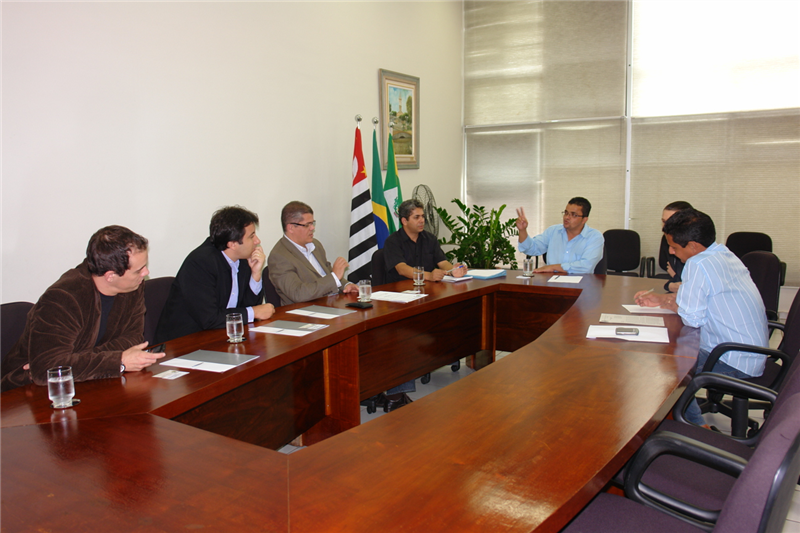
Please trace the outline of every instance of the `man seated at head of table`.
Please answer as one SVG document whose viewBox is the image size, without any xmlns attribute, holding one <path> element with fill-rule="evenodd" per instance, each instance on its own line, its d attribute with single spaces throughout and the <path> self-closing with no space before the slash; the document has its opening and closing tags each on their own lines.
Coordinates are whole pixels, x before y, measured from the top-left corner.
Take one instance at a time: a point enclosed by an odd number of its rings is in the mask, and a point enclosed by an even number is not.
<svg viewBox="0 0 800 533">
<path fill-rule="evenodd" d="M 314 236 L 316 225 L 312 208 L 303 202 L 291 201 L 283 208 L 281 214 L 281 223 L 284 234 L 274 246 L 268 257 L 269 276 L 281 300 L 282 305 L 308 301 L 328 295 L 357 292 L 359 287 L 343 278 L 349 263 L 342 257 L 337 257 L 332 265 L 328 260 L 323 246 Z"/>
<path fill-rule="evenodd" d="M 401 227 L 386 239 L 383 250 L 386 267 L 386 277 L 387 283 L 413 278 L 413 268 L 419 266 L 424 268 L 424 280 L 429 281 L 441 281 L 447 273 L 455 277 L 461 277 L 465 275 L 467 270 L 466 266 L 460 264 L 456 267 L 448 261 L 438 241 L 434 235 L 424 230 L 425 220 L 423 205 L 419 200 L 413 199 L 402 202 L 397 210 Z"/>
<path fill-rule="evenodd" d="M 148 343 L 143 341 L 145 305 L 143 280 L 148 274 L 148 240 L 122 226 L 108 226 L 97 231 L 90 239 L 84 261 L 64 274 L 45 291 L 28 315 L 25 328 L 19 340 L 11 349 L 3 366 L 2 392 L 33 382 L 38 385 L 47 385 L 47 369 L 59 366 L 71 366 L 75 381 L 119 377 L 124 372 L 140 371 L 156 362 L 165 353 L 149 353 L 144 351 Z"/>
<path fill-rule="evenodd" d="M 760 294 L 744 264 L 724 245 L 715 242 L 716 237 L 714 223 L 708 215 L 694 209 L 684 209 L 673 214 L 665 223 L 663 229 L 672 254 L 684 262 L 682 281 L 676 294 L 659 294 L 649 291 L 640 291 L 635 296 L 636 303 L 642 306 L 661 307 L 677 312 L 687 326 L 701 328 L 700 347 L 696 369 L 701 370 L 714 347 L 723 342 L 732 342 L 768 347 L 768 332 L 765 308 Z M 739 378 L 757 377 L 764 373 L 766 355 L 731 351 L 723 355 L 711 371 Z M 687 420 L 699 425 L 705 424 L 696 402 L 692 402 L 686 412 Z"/>
<path fill-rule="evenodd" d="M 592 274 L 596 266 L 603 258 L 604 238 L 599 231 L 586 225 L 591 209 L 590 201 L 582 197 L 571 198 L 562 214 L 563 223 L 551 226 L 539 235 L 530 238 L 527 232 L 528 222 L 522 207 L 517 209 L 517 226 L 519 234 L 518 251 L 529 256 L 538 256 L 546 253 L 549 264 L 535 269 L 537 273 L 552 272 L 574 274 Z"/>
<path fill-rule="evenodd" d="M 203 330 L 225 328 L 227 313 L 239 313 L 250 322 L 267 319 L 274 314 L 274 306 L 269 303 L 262 303 L 264 295 L 262 276 L 265 257 L 255 230 L 259 220 L 256 214 L 240 206 L 229 206 L 220 209 L 213 214 L 209 228 L 210 236 L 185 259 L 170 289 L 156 332 L 156 342 L 163 342 Z"/>
</svg>

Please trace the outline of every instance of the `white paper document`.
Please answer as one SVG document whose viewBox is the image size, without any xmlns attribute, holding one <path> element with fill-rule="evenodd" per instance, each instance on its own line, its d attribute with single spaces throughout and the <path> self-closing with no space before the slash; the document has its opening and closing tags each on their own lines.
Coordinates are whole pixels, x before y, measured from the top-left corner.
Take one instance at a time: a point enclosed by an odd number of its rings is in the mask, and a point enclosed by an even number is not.
<svg viewBox="0 0 800 533">
<path fill-rule="evenodd" d="M 280 320 L 277 320 L 266 325 L 255 327 L 250 327 L 249 331 L 284 335 L 291 336 L 304 336 L 320 329 L 328 327 L 326 324 L 314 324 Z"/>
<path fill-rule="evenodd" d="M 401 303 L 408 303 L 412 301 L 426 297 L 428 295 L 414 292 L 414 291 L 397 292 L 385 291 L 376 291 L 378 292 L 373 292 L 372 297 L 373 300 Z"/>
<path fill-rule="evenodd" d="M 647 326 L 664 327 L 664 321 L 662 317 L 639 316 L 623 315 L 606 313 L 602 313 L 600 317 L 600 323 L 613 323 L 639 325 Z"/>
<path fill-rule="evenodd" d="M 638 314 L 677 314 L 669 309 L 664 309 L 657 307 L 645 307 L 634 304 L 632 305 L 623 305 L 623 307 L 631 313 Z"/>
<path fill-rule="evenodd" d="M 571 283 L 576 284 L 581 281 L 583 276 L 558 275 L 555 275 L 548 279 L 548 283 Z"/>
<path fill-rule="evenodd" d="M 659 327 L 639 327 L 639 335 L 617 335 L 615 332 L 617 326 L 590 325 L 586 337 L 590 339 L 603 338 L 614 338 L 629 341 L 659 343 L 669 343 L 668 329 Z"/>
<path fill-rule="evenodd" d="M 163 362 L 158 363 L 164 366 L 170 366 L 187 369 L 208 371 L 221 373 L 252 360 L 257 358 L 257 356 L 205 350 L 197 350 L 197 351 Z"/>
<path fill-rule="evenodd" d="M 472 279 L 473 279 L 473 276 L 466 275 L 461 277 L 454 277 L 449 275 L 445 275 L 442 281 L 452 283 L 460 282 L 465 281 Z"/>
<path fill-rule="evenodd" d="M 331 319 L 356 312 L 352 310 L 321 306 L 313 305 L 288 311 L 286 313 L 326 319 Z"/>
<path fill-rule="evenodd" d="M 153 377 L 162 379 L 173 380 L 189 374 L 189 372 L 180 371 L 176 370 L 168 370 L 154 375 Z"/>
</svg>

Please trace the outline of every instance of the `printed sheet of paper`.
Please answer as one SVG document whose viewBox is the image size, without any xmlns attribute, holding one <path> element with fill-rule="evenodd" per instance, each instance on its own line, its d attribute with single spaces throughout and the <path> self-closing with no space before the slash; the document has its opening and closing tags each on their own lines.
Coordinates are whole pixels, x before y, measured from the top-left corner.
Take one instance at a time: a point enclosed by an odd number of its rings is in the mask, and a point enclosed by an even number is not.
<svg viewBox="0 0 800 533">
<path fill-rule="evenodd" d="M 623 307 L 631 313 L 638 314 L 677 314 L 669 309 L 664 309 L 657 307 L 645 307 L 634 304 L 632 305 L 623 305 Z"/>
<path fill-rule="evenodd" d="M 387 291 L 376 291 L 378 292 L 373 292 L 372 297 L 373 300 L 401 303 L 407 303 L 428 296 L 425 294 L 421 294 L 414 291 L 395 292 Z"/>
<path fill-rule="evenodd" d="M 581 281 L 583 276 L 558 275 L 555 275 L 548 279 L 548 283 L 571 283 L 576 284 Z"/>
<path fill-rule="evenodd" d="M 614 338 L 629 341 L 640 342 L 663 343 L 669 343 L 668 329 L 665 328 L 655 327 L 639 327 L 639 335 L 617 335 L 615 332 L 617 326 L 612 326 L 590 325 L 586 336 L 588 339 L 607 338 Z"/>
<path fill-rule="evenodd" d="M 255 327 L 250 327 L 249 331 L 268 333 L 291 336 L 304 336 L 320 329 L 328 327 L 326 324 L 314 324 L 280 320 L 276 320 L 267 325 Z"/>
<path fill-rule="evenodd" d="M 288 311 L 286 313 L 325 319 L 331 319 L 356 312 L 352 310 L 336 308 L 324 306 L 313 305 Z"/>
<path fill-rule="evenodd" d="M 600 323 L 613 323 L 639 325 L 645 326 L 664 327 L 664 321 L 662 317 L 639 316 L 623 315 L 606 313 L 602 313 L 600 317 Z"/>
<path fill-rule="evenodd" d="M 466 275 L 461 277 L 454 277 L 449 275 L 445 275 L 442 281 L 450 283 L 455 283 L 465 281 L 472 279 L 473 279 L 473 276 Z"/>
<path fill-rule="evenodd" d="M 158 363 L 164 366 L 170 366 L 187 369 L 208 371 L 221 373 L 252 360 L 257 358 L 257 356 L 205 350 L 197 350 L 197 351 L 163 362 Z"/>
</svg>

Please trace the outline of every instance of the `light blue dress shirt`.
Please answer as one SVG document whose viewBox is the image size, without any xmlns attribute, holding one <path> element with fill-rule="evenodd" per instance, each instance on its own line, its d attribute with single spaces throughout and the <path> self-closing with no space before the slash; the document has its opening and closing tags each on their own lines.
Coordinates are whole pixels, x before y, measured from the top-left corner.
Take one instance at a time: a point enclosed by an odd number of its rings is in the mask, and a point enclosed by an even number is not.
<svg viewBox="0 0 800 533">
<path fill-rule="evenodd" d="M 701 328 L 700 349 L 710 352 L 719 344 L 725 342 L 734 342 L 768 347 L 768 332 L 765 308 L 760 294 L 744 264 L 724 245 L 714 243 L 705 250 L 687 260 L 682 275 L 682 282 L 676 297 L 679 313 L 685 325 Z M 766 356 L 742 352 L 729 352 L 721 357 L 720 361 L 751 376 L 760 376 L 764 371 Z"/>
<path fill-rule="evenodd" d="M 518 248 L 521 253 L 532 256 L 536 256 L 547 253 L 547 264 L 561 264 L 563 269 L 570 274 L 593 274 L 596 266 L 602 258 L 604 242 L 603 236 L 598 230 L 585 226 L 579 235 L 569 241 L 564 225 L 558 224 L 549 227 L 541 234 L 534 237 L 530 237 L 519 243 Z"/>
<path fill-rule="evenodd" d="M 233 261 L 223 252 L 221 252 L 231 268 L 232 280 L 232 288 L 227 307 L 229 310 L 237 307 L 239 293 L 238 280 L 238 269 L 239 261 Z M 263 285 L 263 280 L 256 282 L 251 276 L 250 278 L 249 285 L 254 294 L 259 294 Z M 254 320 L 254 311 L 252 307 L 247 307 L 248 323 L 252 323 Z"/>
</svg>

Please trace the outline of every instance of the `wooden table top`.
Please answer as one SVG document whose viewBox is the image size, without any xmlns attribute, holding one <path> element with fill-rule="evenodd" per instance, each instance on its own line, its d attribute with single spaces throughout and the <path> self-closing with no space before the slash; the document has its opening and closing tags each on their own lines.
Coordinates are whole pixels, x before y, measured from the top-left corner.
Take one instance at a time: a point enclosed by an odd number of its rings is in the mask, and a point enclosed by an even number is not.
<svg viewBox="0 0 800 533">
<path fill-rule="evenodd" d="M 585 276 L 579 285 L 547 284 L 548 275 L 520 281 L 512 271 L 506 279 L 426 284 L 427 298 L 408 304 L 376 302 L 373 308 L 330 321 L 284 313 L 303 304 L 281 308 L 274 319 L 324 323 L 330 326 L 301 339 L 249 332 L 245 350 L 259 359 L 222 374 L 196 372 L 172 382 L 151 377 L 169 367 L 159 366 L 118 379 L 79 383 L 75 390 L 82 403 L 66 413 L 55 414 L 48 406 L 46 387 L 27 386 L 1 395 L 3 531 L 31 529 L 84 530 L 114 524 L 113 530 L 176 531 L 195 526 L 295 532 L 346 531 L 557 531 L 601 489 L 668 412 L 694 364 L 699 342 L 697 330 L 683 327 L 678 316 L 664 316 L 670 335 L 670 344 L 585 339 L 587 326 L 598 323 L 600 312 L 621 313 L 636 291 L 653 287 L 653 280 L 612 276 Z M 408 406 L 287 456 L 166 420 L 257 377 L 359 333 L 459 301 L 516 292 L 576 298 L 570 308 L 540 338 L 491 365 Z M 169 358 L 198 348 L 228 350 L 224 330 L 200 333 L 168 344 Z M 354 295 L 325 298 L 313 303 L 343 308 Z M 389 290 L 407 290 L 411 281 L 380 287 Z"/>
</svg>

